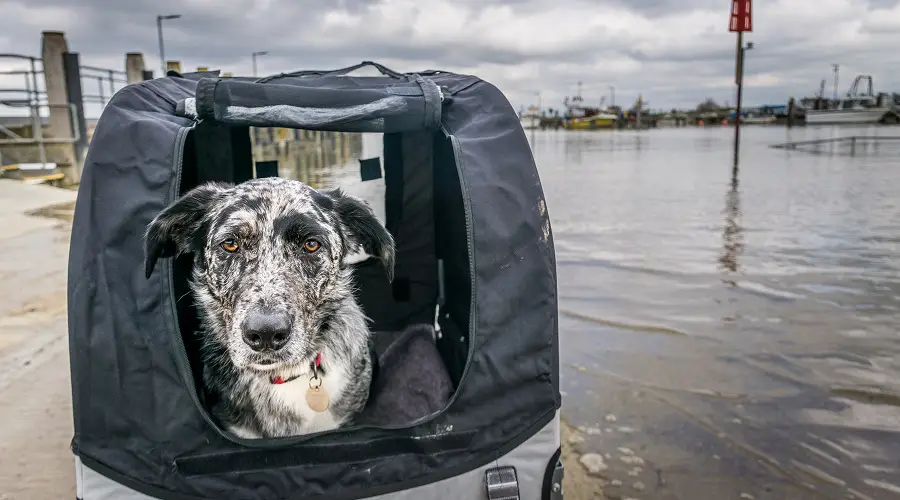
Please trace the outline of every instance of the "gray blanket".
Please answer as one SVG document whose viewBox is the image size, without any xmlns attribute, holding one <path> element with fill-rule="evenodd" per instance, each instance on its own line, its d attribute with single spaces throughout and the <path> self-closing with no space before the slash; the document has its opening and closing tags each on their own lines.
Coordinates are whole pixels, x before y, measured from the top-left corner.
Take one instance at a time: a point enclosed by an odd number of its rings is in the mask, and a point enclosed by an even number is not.
<svg viewBox="0 0 900 500">
<path fill-rule="evenodd" d="M 374 332 L 373 345 L 377 362 L 368 404 L 354 422 L 361 425 L 402 425 L 440 410 L 448 403 L 453 389 L 451 380 L 435 344 L 433 326 L 424 324 L 410 326 L 399 332 Z"/>
</svg>

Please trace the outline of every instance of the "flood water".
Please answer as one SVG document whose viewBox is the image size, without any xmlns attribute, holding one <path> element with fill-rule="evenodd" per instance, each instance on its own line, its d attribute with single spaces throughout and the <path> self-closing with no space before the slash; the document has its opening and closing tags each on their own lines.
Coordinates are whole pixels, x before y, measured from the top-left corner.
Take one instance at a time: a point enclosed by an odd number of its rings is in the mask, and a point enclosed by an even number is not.
<svg viewBox="0 0 900 500">
<path fill-rule="evenodd" d="M 557 250 L 559 281 L 563 416 L 568 423 L 580 429 L 578 449 L 604 457 L 608 498 L 661 499 L 900 499 L 900 141 L 857 143 L 851 156 L 849 146 L 791 151 L 768 147 L 786 141 L 850 135 L 900 135 L 900 128 L 817 128 L 745 127 L 739 172 L 732 177 L 732 129 L 715 127 L 608 132 L 528 131 L 544 187 Z M 315 183 L 352 185 L 359 178 L 357 158 L 379 155 L 378 138 L 365 137 L 334 158 Z M 280 174 L 309 180 L 301 167 Z"/>
</svg>

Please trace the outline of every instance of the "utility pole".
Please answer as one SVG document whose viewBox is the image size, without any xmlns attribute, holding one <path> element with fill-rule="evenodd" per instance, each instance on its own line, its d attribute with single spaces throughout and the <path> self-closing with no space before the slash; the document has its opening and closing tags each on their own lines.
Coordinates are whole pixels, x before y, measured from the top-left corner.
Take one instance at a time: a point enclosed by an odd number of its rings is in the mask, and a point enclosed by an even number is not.
<svg viewBox="0 0 900 500">
<path fill-rule="evenodd" d="M 615 107 L 615 89 L 614 85 L 609 87 L 611 95 L 610 100 L 610 107 Z"/>
<path fill-rule="evenodd" d="M 257 57 L 260 56 L 266 55 L 269 53 L 266 51 L 257 51 L 252 53 L 252 58 L 253 76 L 256 77 L 257 75 Z"/>
<path fill-rule="evenodd" d="M 836 101 L 838 97 L 838 92 L 839 70 L 839 64 L 835 63 L 832 64 L 834 76 L 834 93 L 833 97 Z"/>
<path fill-rule="evenodd" d="M 162 72 L 162 77 L 165 77 L 167 71 L 166 58 L 165 60 L 164 47 L 162 25 L 162 20 L 172 20 L 177 19 L 181 17 L 181 15 L 157 15 L 157 19 L 158 39 L 159 44 L 160 60 Z"/>
</svg>

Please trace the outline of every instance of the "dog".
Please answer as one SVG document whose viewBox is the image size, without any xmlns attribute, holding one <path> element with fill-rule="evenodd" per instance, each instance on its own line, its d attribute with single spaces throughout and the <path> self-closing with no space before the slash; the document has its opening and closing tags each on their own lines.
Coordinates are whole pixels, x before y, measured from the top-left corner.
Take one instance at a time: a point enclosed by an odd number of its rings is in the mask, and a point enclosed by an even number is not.
<svg viewBox="0 0 900 500">
<path fill-rule="evenodd" d="M 378 259 L 392 282 L 396 248 L 392 237 L 366 203 L 339 190 L 318 191 L 298 181 L 274 177 L 250 180 L 237 185 L 210 183 L 197 186 L 159 213 L 148 225 L 145 235 L 145 275 L 149 278 L 158 259 L 191 253 L 193 260 L 190 286 L 200 317 L 204 385 L 217 401 L 210 412 L 228 432 L 245 439 L 294 436 L 329 430 L 348 425 L 367 403 L 373 370 L 368 321 L 353 295 L 352 265 L 371 258 Z"/>
</svg>

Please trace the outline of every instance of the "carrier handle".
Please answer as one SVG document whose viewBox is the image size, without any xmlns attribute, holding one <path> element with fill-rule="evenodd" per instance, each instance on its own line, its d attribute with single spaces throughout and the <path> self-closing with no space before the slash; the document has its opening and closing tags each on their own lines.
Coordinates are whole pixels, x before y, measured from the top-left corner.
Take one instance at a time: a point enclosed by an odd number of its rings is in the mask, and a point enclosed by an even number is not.
<svg viewBox="0 0 900 500">
<path fill-rule="evenodd" d="M 351 72 L 366 66 L 372 66 L 379 70 L 383 75 L 392 77 L 398 79 L 404 79 L 409 77 L 409 75 L 405 75 L 373 61 L 363 61 L 357 64 L 343 68 L 334 70 L 305 70 L 286 73 L 281 73 L 269 76 L 256 80 L 259 83 L 266 83 L 279 78 L 315 75 L 345 75 Z"/>
<path fill-rule="evenodd" d="M 325 76 L 300 82 L 280 83 L 263 83 L 243 81 L 229 78 L 204 78 L 198 82 L 195 97 L 182 100 L 176 107 L 176 114 L 200 120 L 209 120 L 233 126 L 277 127 L 344 132 L 391 132 L 434 131 L 440 129 L 442 106 L 446 98 L 441 88 L 431 80 L 418 75 L 409 75 L 408 79 L 393 83 L 375 82 L 347 87 L 343 82 L 336 84 L 333 77 Z"/>
</svg>

